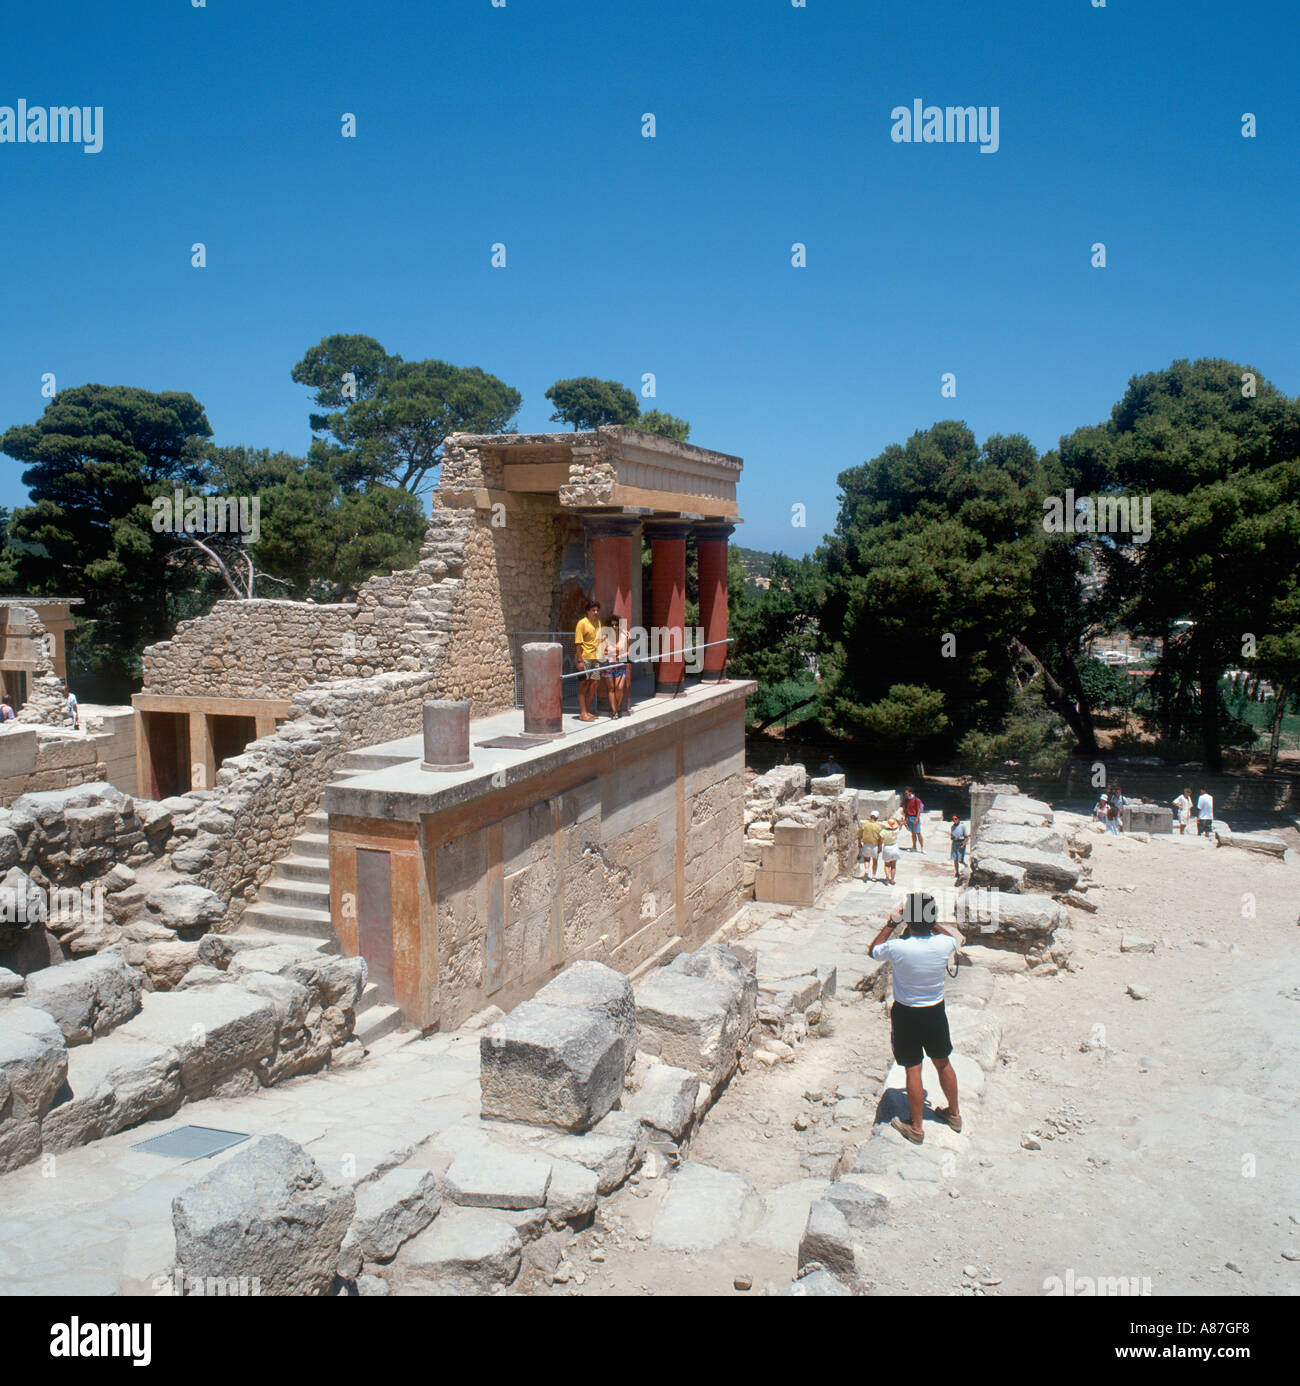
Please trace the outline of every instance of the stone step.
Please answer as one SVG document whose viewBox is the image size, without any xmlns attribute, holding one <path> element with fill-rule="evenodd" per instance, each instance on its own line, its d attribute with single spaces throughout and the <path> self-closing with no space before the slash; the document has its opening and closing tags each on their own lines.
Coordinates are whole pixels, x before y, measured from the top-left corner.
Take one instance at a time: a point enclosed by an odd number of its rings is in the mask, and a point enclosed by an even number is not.
<svg viewBox="0 0 1300 1386">
<path fill-rule="evenodd" d="M 329 884 L 329 863 L 327 857 L 318 855 L 300 856 L 291 852 L 291 854 L 279 860 L 275 865 L 273 878 Z"/>
<path fill-rule="evenodd" d="M 328 916 L 330 894 L 328 881 L 284 879 L 274 875 L 259 889 L 259 902 L 276 905 L 284 905 L 300 908 L 320 910 Z"/>
<path fill-rule="evenodd" d="M 332 922 L 328 910 L 296 907 L 291 905 L 258 901 L 247 907 L 243 915 L 243 923 L 268 932 L 290 934 L 296 937 L 309 937 L 332 941 L 334 937 Z"/>
<path fill-rule="evenodd" d="M 328 833 L 328 815 L 323 811 L 318 810 L 306 815 L 301 822 L 303 832 Z"/>
<path fill-rule="evenodd" d="M 330 937 L 315 937 L 271 928 L 250 926 L 242 922 L 236 936 L 258 943 L 264 943 L 269 946 L 285 944 L 300 948 L 306 946 L 321 954 L 338 954 L 340 950 L 336 939 L 331 932 Z M 249 920 L 252 907 L 245 914 L 244 919 Z"/>
<path fill-rule="evenodd" d="M 329 839 L 326 833 L 320 833 L 310 832 L 301 834 L 293 840 L 290 850 L 291 855 L 299 858 L 308 857 L 328 859 L 329 851 Z"/>
<path fill-rule="evenodd" d="M 404 1025 L 404 1017 L 397 1006 L 374 999 L 367 1006 L 364 995 L 357 1011 L 353 1034 L 369 1049 L 379 1040 L 401 1030 Z M 414 1032 L 410 1032 L 409 1037 L 414 1037 Z M 366 990 L 372 990 L 369 985 Z"/>
</svg>

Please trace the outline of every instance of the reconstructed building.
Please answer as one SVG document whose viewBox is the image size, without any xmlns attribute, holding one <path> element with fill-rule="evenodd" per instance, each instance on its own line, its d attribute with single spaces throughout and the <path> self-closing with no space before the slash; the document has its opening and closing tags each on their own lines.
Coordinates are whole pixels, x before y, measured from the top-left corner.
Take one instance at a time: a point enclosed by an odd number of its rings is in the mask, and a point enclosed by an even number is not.
<svg viewBox="0 0 1300 1386">
<path fill-rule="evenodd" d="M 449 437 L 424 545 L 415 568 L 367 581 L 353 602 L 331 606 L 277 601 L 224 601 L 144 654 L 144 688 L 137 698 L 140 793 L 153 798 L 214 787 L 209 810 L 232 826 L 195 852 L 200 878 L 232 901 L 232 919 L 262 929 L 317 934 L 363 956 L 415 1025 L 453 1024 L 491 1001 L 511 1006 L 575 958 L 597 958 L 629 971 L 663 951 L 693 945 L 725 919 L 741 897 L 744 682 L 725 683 L 728 536 L 736 522 L 741 459 L 626 428 L 590 432 Z M 669 632 L 641 690 L 654 696 L 625 721 L 569 724 L 556 742 L 507 744 L 519 732 L 517 655 L 523 642 L 557 640 L 571 658 L 575 623 L 592 597 L 630 626 Z M 420 711 L 428 699 L 472 701 L 473 768 L 437 774 L 421 768 Z M 685 641 L 687 540 L 693 534 L 698 554 L 700 624 L 705 634 L 698 683 L 688 676 Z M 642 535 L 651 553 L 648 593 L 643 598 Z"/>
</svg>

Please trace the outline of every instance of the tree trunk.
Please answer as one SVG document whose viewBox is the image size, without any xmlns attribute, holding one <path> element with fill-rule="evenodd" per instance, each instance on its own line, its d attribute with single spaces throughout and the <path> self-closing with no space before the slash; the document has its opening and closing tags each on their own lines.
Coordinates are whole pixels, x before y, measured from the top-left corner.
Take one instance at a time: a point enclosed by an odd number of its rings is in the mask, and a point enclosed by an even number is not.
<svg viewBox="0 0 1300 1386">
<path fill-rule="evenodd" d="M 1218 773 L 1222 768 L 1222 754 L 1218 721 L 1218 678 L 1220 670 L 1211 651 L 1207 649 L 1201 655 L 1199 661 L 1199 682 L 1201 697 L 1203 757 L 1206 769 L 1212 773 Z"/>
<path fill-rule="evenodd" d="M 1044 700 L 1048 707 L 1064 719 L 1075 735 L 1081 753 L 1095 755 L 1099 753 L 1090 707 L 1080 691 L 1077 699 L 1072 697 L 1052 675 L 1039 657 L 1016 637 L 1012 637 L 1011 646 L 1014 651 L 1030 661 L 1039 670 L 1044 682 Z"/>
<path fill-rule="evenodd" d="M 1290 690 L 1287 685 L 1279 683 L 1276 688 L 1276 701 L 1267 766 L 1269 772 L 1275 771 L 1277 767 L 1284 714 Z"/>
</svg>

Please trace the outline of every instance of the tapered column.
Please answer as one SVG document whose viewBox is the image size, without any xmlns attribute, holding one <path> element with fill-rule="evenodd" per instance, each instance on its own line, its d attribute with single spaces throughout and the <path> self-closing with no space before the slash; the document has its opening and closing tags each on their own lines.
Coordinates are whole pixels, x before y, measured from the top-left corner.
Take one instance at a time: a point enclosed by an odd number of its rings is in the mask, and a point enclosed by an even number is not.
<svg viewBox="0 0 1300 1386">
<path fill-rule="evenodd" d="M 704 680 L 720 681 L 723 677 L 729 648 L 726 644 L 728 632 L 728 541 L 734 525 L 696 525 L 700 618 L 705 640 L 702 674 Z"/>
<path fill-rule="evenodd" d="M 660 656 L 655 665 L 655 694 L 677 694 L 684 688 L 686 537 L 690 526 L 681 524 L 660 526 L 651 530 L 652 652 Z"/>
<path fill-rule="evenodd" d="M 617 616 L 627 628 L 632 624 L 634 585 L 640 582 L 640 521 L 620 518 L 588 520 L 591 537 L 593 568 L 593 597 L 601 606 L 603 616 Z"/>
</svg>

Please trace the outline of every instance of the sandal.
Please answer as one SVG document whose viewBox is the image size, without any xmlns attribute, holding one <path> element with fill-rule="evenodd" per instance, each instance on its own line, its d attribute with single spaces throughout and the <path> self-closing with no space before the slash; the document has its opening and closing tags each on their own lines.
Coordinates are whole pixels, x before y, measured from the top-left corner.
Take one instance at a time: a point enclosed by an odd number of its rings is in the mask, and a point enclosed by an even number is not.
<svg viewBox="0 0 1300 1386">
<path fill-rule="evenodd" d="M 916 1134 L 910 1126 L 901 1121 L 898 1117 L 892 1119 L 890 1125 L 911 1143 L 919 1145 L 924 1142 L 924 1133 Z"/>
<path fill-rule="evenodd" d="M 948 1108 L 936 1108 L 935 1113 L 936 1117 L 947 1125 L 956 1133 L 961 1133 L 963 1122 L 960 1115 L 953 1117 Z"/>
</svg>

